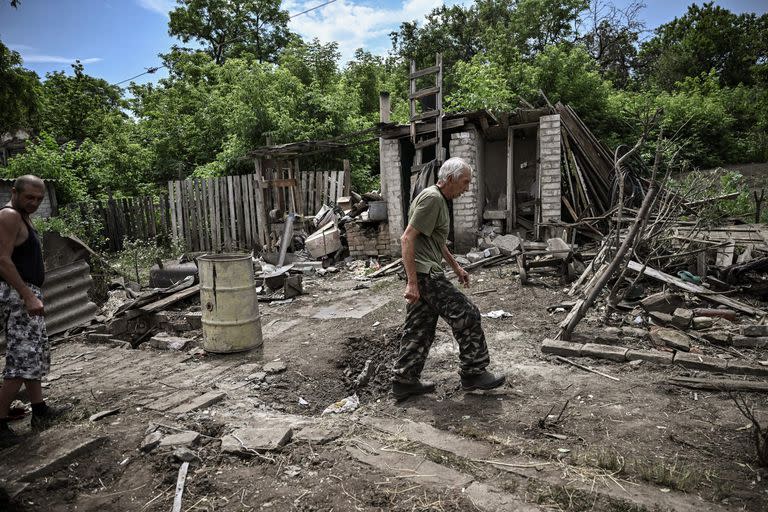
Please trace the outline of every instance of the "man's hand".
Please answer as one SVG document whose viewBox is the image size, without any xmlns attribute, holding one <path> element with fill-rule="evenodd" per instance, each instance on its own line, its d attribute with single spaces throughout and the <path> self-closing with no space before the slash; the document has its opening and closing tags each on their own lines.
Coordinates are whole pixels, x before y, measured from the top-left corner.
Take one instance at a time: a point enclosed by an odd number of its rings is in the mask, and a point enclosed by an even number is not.
<svg viewBox="0 0 768 512">
<path fill-rule="evenodd" d="M 418 285 L 418 283 L 409 281 L 406 286 L 405 292 L 403 295 L 406 300 L 408 304 L 415 304 L 419 300 L 420 296 Z"/>
<path fill-rule="evenodd" d="M 460 284 L 461 284 L 466 288 L 470 288 L 470 277 L 468 272 L 459 266 L 455 271 L 457 277 Z"/>
<path fill-rule="evenodd" d="M 44 316 L 44 306 L 41 300 L 34 295 L 28 295 L 24 300 L 27 311 L 30 316 Z"/>
</svg>

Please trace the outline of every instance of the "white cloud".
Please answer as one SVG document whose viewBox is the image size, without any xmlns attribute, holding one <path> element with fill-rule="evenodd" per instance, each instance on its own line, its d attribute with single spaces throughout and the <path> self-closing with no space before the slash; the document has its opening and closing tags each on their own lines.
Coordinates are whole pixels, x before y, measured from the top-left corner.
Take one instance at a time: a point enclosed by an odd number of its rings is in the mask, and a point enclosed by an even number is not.
<svg viewBox="0 0 768 512">
<path fill-rule="evenodd" d="M 10 49 L 10 50 L 18 52 L 26 51 L 30 51 L 34 50 L 34 47 L 28 45 L 22 44 L 17 44 L 11 43 L 6 46 Z"/>
<path fill-rule="evenodd" d="M 73 63 L 78 59 L 60 56 L 39 54 L 28 54 L 22 53 L 22 58 L 25 63 L 61 63 L 66 64 Z M 78 60 L 83 64 L 90 64 L 102 61 L 102 58 L 87 58 Z"/>
<path fill-rule="evenodd" d="M 164 15 L 162 16 L 168 17 L 168 13 L 176 6 L 175 0 L 137 0 L 138 5 L 143 8 Z"/>
<path fill-rule="evenodd" d="M 339 0 L 329 5 L 294 18 L 290 22 L 290 28 L 307 39 L 317 38 L 324 43 L 338 41 L 343 63 L 351 59 L 356 48 L 364 48 L 376 54 L 384 54 L 389 47 L 388 33 L 397 30 L 401 22 L 416 20 L 421 22 L 427 13 L 444 3 L 440 0 L 406 0 L 389 8 L 381 7 L 381 3 L 370 6 L 350 0 Z M 292 13 L 300 12 L 322 3 L 322 0 L 301 1 L 291 0 L 283 5 Z"/>
</svg>

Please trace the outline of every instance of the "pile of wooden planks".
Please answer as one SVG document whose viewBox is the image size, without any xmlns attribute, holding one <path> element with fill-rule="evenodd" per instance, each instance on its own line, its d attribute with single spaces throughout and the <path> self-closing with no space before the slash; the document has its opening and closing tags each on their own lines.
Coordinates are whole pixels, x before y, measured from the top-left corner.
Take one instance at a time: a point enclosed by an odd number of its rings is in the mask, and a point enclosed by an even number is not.
<svg viewBox="0 0 768 512">
<path fill-rule="evenodd" d="M 602 216 L 611 209 L 611 189 L 614 172 L 613 156 L 609 150 L 587 127 L 570 106 L 557 103 L 554 108 L 561 117 L 562 135 L 561 139 L 563 177 L 565 192 L 562 197 L 565 206 L 575 223 L 588 216 Z"/>
</svg>

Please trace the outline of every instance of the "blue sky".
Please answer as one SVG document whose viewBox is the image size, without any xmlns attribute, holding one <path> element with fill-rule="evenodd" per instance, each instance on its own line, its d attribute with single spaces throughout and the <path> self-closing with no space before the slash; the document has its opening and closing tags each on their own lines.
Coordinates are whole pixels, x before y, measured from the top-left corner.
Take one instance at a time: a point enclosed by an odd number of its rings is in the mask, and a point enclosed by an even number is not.
<svg viewBox="0 0 768 512">
<path fill-rule="evenodd" d="M 167 35 L 168 10 L 175 4 L 175 0 L 22 0 L 18 9 L 11 8 L 7 0 L 0 0 L 0 41 L 22 54 L 25 68 L 34 70 L 42 77 L 48 72 L 60 70 L 70 72 L 70 63 L 79 58 L 83 62 L 88 74 L 116 83 L 132 77 L 161 62 L 157 55 L 167 51 L 177 40 Z M 397 28 L 402 21 L 420 19 L 433 8 L 443 4 L 440 0 L 337 0 L 331 4 L 291 20 L 290 28 L 308 39 L 318 36 L 323 42 L 338 41 L 344 63 L 359 46 L 375 53 L 384 54 L 390 47 L 388 33 Z M 649 29 L 683 14 L 689 2 L 670 0 L 645 0 L 646 7 L 641 11 L 641 16 Z M 768 4 L 765 0 L 722 0 L 714 2 L 735 12 L 767 12 Z M 326 0 L 284 0 L 284 6 L 292 14 L 322 4 Z M 160 71 L 153 75 L 145 75 L 136 82 L 155 80 L 164 74 Z M 626 6 L 631 0 L 612 0 L 618 7 Z M 468 3 L 472 0 L 446 0 L 447 4 Z"/>
</svg>

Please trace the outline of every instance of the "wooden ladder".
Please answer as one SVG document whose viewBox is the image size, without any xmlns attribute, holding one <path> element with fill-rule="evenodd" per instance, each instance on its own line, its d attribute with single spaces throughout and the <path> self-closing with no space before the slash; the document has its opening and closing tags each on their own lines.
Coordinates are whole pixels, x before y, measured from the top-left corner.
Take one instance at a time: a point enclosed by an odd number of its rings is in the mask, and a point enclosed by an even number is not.
<svg viewBox="0 0 768 512">
<path fill-rule="evenodd" d="M 435 65 L 421 70 L 417 70 L 415 60 L 410 60 L 409 89 L 410 127 L 410 137 L 415 149 L 414 168 L 423 164 L 423 150 L 431 146 L 436 146 L 435 153 L 435 159 L 438 166 L 444 161 L 443 136 L 442 126 L 444 113 L 442 106 L 443 95 L 442 86 L 443 76 L 442 55 L 438 52 Z M 431 96 L 435 96 L 435 109 L 417 113 L 417 101 Z M 431 75 L 435 75 L 435 85 L 417 91 L 417 79 Z M 434 123 L 426 124 L 422 121 L 429 121 L 434 119 Z"/>
</svg>

